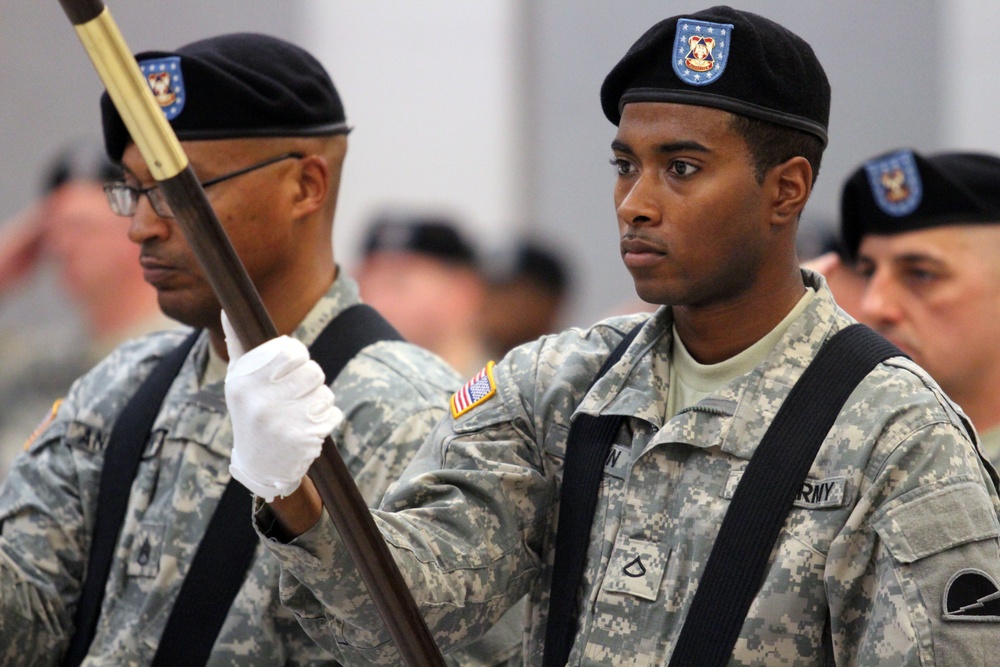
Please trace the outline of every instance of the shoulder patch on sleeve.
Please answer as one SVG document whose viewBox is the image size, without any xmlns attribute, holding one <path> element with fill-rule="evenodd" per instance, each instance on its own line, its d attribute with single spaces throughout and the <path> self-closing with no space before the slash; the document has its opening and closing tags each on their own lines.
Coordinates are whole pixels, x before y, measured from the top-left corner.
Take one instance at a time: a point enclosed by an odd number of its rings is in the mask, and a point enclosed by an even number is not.
<svg viewBox="0 0 1000 667">
<path fill-rule="evenodd" d="M 49 411 L 32 432 L 23 445 L 23 450 L 27 451 L 44 430 L 54 421 L 63 398 L 58 398 L 53 404 Z"/>
<path fill-rule="evenodd" d="M 457 418 L 493 397 L 496 393 L 496 384 L 493 376 L 494 362 L 490 361 L 483 370 L 477 374 L 463 387 L 452 396 L 450 403 L 451 411 L 453 418 Z"/>
<path fill-rule="evenodd" d="M 985 572 L 972 568 L 965 568 L 953 575 L 946 585 L 943 602 L 944 610 L 943 619 L 953 621 L 1000 621 L 1000 589 L 992 578 Z"/>
</svg>

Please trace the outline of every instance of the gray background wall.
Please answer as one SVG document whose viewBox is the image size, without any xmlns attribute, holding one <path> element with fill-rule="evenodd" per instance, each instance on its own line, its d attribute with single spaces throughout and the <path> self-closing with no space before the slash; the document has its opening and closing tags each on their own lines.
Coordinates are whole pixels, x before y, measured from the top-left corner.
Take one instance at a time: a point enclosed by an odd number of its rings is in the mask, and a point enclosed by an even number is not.
<svg viewBox="0 0 1000 667">
<path fill-rule="evenodd" d="M 641 33 L 659 19 L 708 5 L 647 0 L 483 0 L 479 3 L 440 0 L 416 4 L 421 14 L 392 21 L 402 6 L 385 0 L 346 1 L 176 0 L 165 2 L 110 0 L 108 5 L 133 51 L 174 46 L 217 32 L 257 29 L 293 40 L 319 53 L 341 86 L 352 121 L 366 128 L 366 137 L 354 137 L 337 228 L 338 255 L 349 266 L 365 216 L 385 192 L 376 187 L 387 163 L 404 165 L 394 178 L 420 178 L 418 191 L 406 193 L 418 204 L 453 205 L 487 246 L 501 244 L 515 231 L 529 231 L 556 243 L 579 272 L 578 289 L 567 323 L 585 324 L 633 299 L 632 285 L 618 258 L 609 147 L 615 128 L 602 116 L 597 96 L 603 76 Z M 732 4 L 780 21 L 812 43 L 834 86 L 831 141 L 804 226 L 835 219 L 839 183 L 860 161 L 880 151 L 906 145 L 929 151 L 952 145 L 1000 150 L 991 112 L 1000 101 L 1000 46 L 986 45 L 975 30 L 999 22 L 1000 4 L 985 0 L 867 1 L 748 0 Z M 12 214 L 33 199 L 41 165 L 62 142 L 97 130 L 100 83 L 56 0 L 6 0 L 0 39 L 0 219 Z M 393 75 L 407 76 L 406 100 L 393 95 Z M 422 104 L 421 127 L 405 111 Z M 419 70 L 396 66 L 421 58 Z"/>
</svg>

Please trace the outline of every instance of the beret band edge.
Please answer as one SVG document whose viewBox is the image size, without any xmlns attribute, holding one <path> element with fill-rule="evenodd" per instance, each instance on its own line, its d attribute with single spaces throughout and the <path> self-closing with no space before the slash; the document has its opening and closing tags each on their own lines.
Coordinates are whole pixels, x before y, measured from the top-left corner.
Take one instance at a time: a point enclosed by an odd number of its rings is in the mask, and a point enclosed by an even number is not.
<svg viewBox="0 0 1000 667">
<path fill-rule="evenodd" d="M 828 135 L 824 127 L 818 123 L 799 116 L 761 107 L 751 103 L 732 98 L 705 92 L 688 90 L 671 90 L 655 88 L 632 88 L 623 93 L 619 102 L 619 117 L 625 104 L 632 102 L 669 102 L 711 107 L 739 114 L 806 132 L 816 136 L 825 148 L 828 143 Z"/>
</svg>

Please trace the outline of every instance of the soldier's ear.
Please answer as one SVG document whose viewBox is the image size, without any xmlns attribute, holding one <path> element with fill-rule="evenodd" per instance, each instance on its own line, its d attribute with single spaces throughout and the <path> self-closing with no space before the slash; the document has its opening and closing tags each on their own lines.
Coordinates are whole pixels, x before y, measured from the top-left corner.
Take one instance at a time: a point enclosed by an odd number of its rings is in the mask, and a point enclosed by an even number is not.
<svg viewBox="0 0 1000 667">
<path fill-rule="evenodd" d="M 796 221 L 806 204 L 811 193 L 813 179 L 812 168 L 806 157 L 796 156 L 774 167 L 766 174 L 764 187 L 771 197 L 772 224 L 781 225 Z"/>
<path fill-rule="evenodd" d="M 313 212 L 323 207 L 329 194 L 330 182 L 330 169 L 326 158 L 320 155 L 310 154 L 299 159 L 297 169 L 292 172 L 295 179 L 295 189 L 293 203 L 296 216 L 302 216 Z"/>
</svg>

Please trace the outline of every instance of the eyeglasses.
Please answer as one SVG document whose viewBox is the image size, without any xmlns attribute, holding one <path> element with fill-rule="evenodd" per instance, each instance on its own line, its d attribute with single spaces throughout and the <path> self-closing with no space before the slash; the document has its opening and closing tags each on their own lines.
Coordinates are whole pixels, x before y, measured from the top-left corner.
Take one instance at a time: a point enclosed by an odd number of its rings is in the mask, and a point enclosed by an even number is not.
<svg viewBox="0 0 1000 667">
<path fill-rule="evenodd" d="M 134 216 L 140 196 L 145 195 L 156 215 L 162 218 L 171 218 L 175 217 L 159 185 L 155 185 L 148 187 L 137 187 L 124 182 L 113 182 L 104 185 L 104 190 L 112 212 L 119 216 L 128 217 Z M 300 159 L 306 156 L 300 152 L 287 152 L 241 169 L 210 179 L 201 183 L 202 189 L 287 159 Z"/>
</svg>

